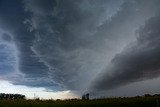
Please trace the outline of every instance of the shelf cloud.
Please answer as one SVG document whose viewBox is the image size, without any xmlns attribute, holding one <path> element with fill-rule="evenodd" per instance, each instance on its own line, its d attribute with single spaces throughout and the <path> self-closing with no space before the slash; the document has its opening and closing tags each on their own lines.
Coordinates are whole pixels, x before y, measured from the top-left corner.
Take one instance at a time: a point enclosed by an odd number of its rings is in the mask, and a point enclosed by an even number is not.
<svg viewBox="0 0 160 107">
<path fill-rule="evenodd" d="M 160 57 L 159 52 L 160 48 L 159 41 L 160 15 L 159 0 L 131 0 L 121 0 L 117 1 L 109 0 L 34 0 L 13 1 L 7 2 L 9 0 L 0 0 L 0 56 L 6 62 L 0 62 L 0 74 L 4 74 L 0 78 L 10 81 L 14 84 L 38 87 L 45 87 L 54 90 L 69 90 L 81 92 L 90 91 L 105 91 L 127 85 L 138 81 L 147 80 L 159 77 L 159 66 L 160 64 L 159 59 Z M 6 65 L 2 67 L 2 63 Z M 12 50 L 14 53 L 10 54 Z M 7 45 L 9 48 L 5 48 Z"/>
</svg>

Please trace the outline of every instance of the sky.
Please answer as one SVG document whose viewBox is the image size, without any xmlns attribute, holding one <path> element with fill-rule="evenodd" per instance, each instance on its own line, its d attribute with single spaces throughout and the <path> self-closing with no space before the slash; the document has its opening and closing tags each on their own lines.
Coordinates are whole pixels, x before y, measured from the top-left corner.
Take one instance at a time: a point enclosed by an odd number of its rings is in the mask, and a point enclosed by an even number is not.
<svg viewBox="0 0 160 107">
<path fill-rule="evenodd" d="M 160 0 L 0 0 L 0 93 L 20 93 L 25 95 L 29 98 L 39 97 L 43 99 L 54 99 L 77 98 L 81 97 L 82 94 L 89 93 L 91 97 L 95 98 L 104 96 L 108 97 L 117 96 L 131 96 L 142 95 L 146 93 L 153 94 L 160 93 L 160 42 Z"/>
</svg>

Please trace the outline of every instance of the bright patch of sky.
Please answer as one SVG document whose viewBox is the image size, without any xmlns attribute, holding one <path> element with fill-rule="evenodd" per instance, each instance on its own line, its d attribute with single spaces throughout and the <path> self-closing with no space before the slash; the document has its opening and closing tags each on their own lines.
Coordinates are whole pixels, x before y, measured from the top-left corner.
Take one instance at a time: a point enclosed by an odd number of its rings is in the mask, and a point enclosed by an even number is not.
<svg viewBox="0 0 160 107">
<path fill-rule="evenodd" d="M 37 88 L 33 87 L 29 87 L 21 85 L 14 85 L 7 81 L 1 80 L 0 81 L 0 93 L 8 93 L 21 94 L 25 95 L 27 99 L 39 98 L 42 99 L 63 99 L 74 98 L 78 98 L 78 96 L 72 93 L 71 92 L 70 90 L 62 91 L 58 91 L 56 92 L 48 90 L 45 88 L 41 87 Z"/>
</svg>

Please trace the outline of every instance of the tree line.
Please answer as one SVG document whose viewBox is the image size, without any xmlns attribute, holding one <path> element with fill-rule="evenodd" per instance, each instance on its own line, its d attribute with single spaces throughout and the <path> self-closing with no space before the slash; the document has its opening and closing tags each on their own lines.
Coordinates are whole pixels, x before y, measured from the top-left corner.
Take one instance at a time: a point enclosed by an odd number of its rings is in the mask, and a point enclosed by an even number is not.
<svg viewBox="0 0 160 107">
<path fill-rule="evenodd" d="M 0 99 L 13 99 L 11 100 L 18 99 L 25 99 L 25 95 L 19 94 L 10 94 L 0 93 Z"/>
</svg>

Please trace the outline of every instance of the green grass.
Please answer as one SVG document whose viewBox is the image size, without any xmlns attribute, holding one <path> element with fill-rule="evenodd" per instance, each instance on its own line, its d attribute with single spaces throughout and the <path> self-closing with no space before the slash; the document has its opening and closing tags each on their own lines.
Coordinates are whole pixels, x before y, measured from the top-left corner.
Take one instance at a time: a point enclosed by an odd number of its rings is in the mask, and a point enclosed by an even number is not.
<svg viewBox="0 0 160 107">
<path fill-rule="evenodd" d="M 69 100 L 56 100 L 58 101 L 50 100 L 0 100 L 0 107 L 158 107 L 158 103 L 160 102 L 160 97 L 158 96 L 153 96 L 151 97 L 141 97 L 123 98 L 109 98 L 103 99 L 85 100 L 79 100 L 75 99 Z"/>
</svg>

